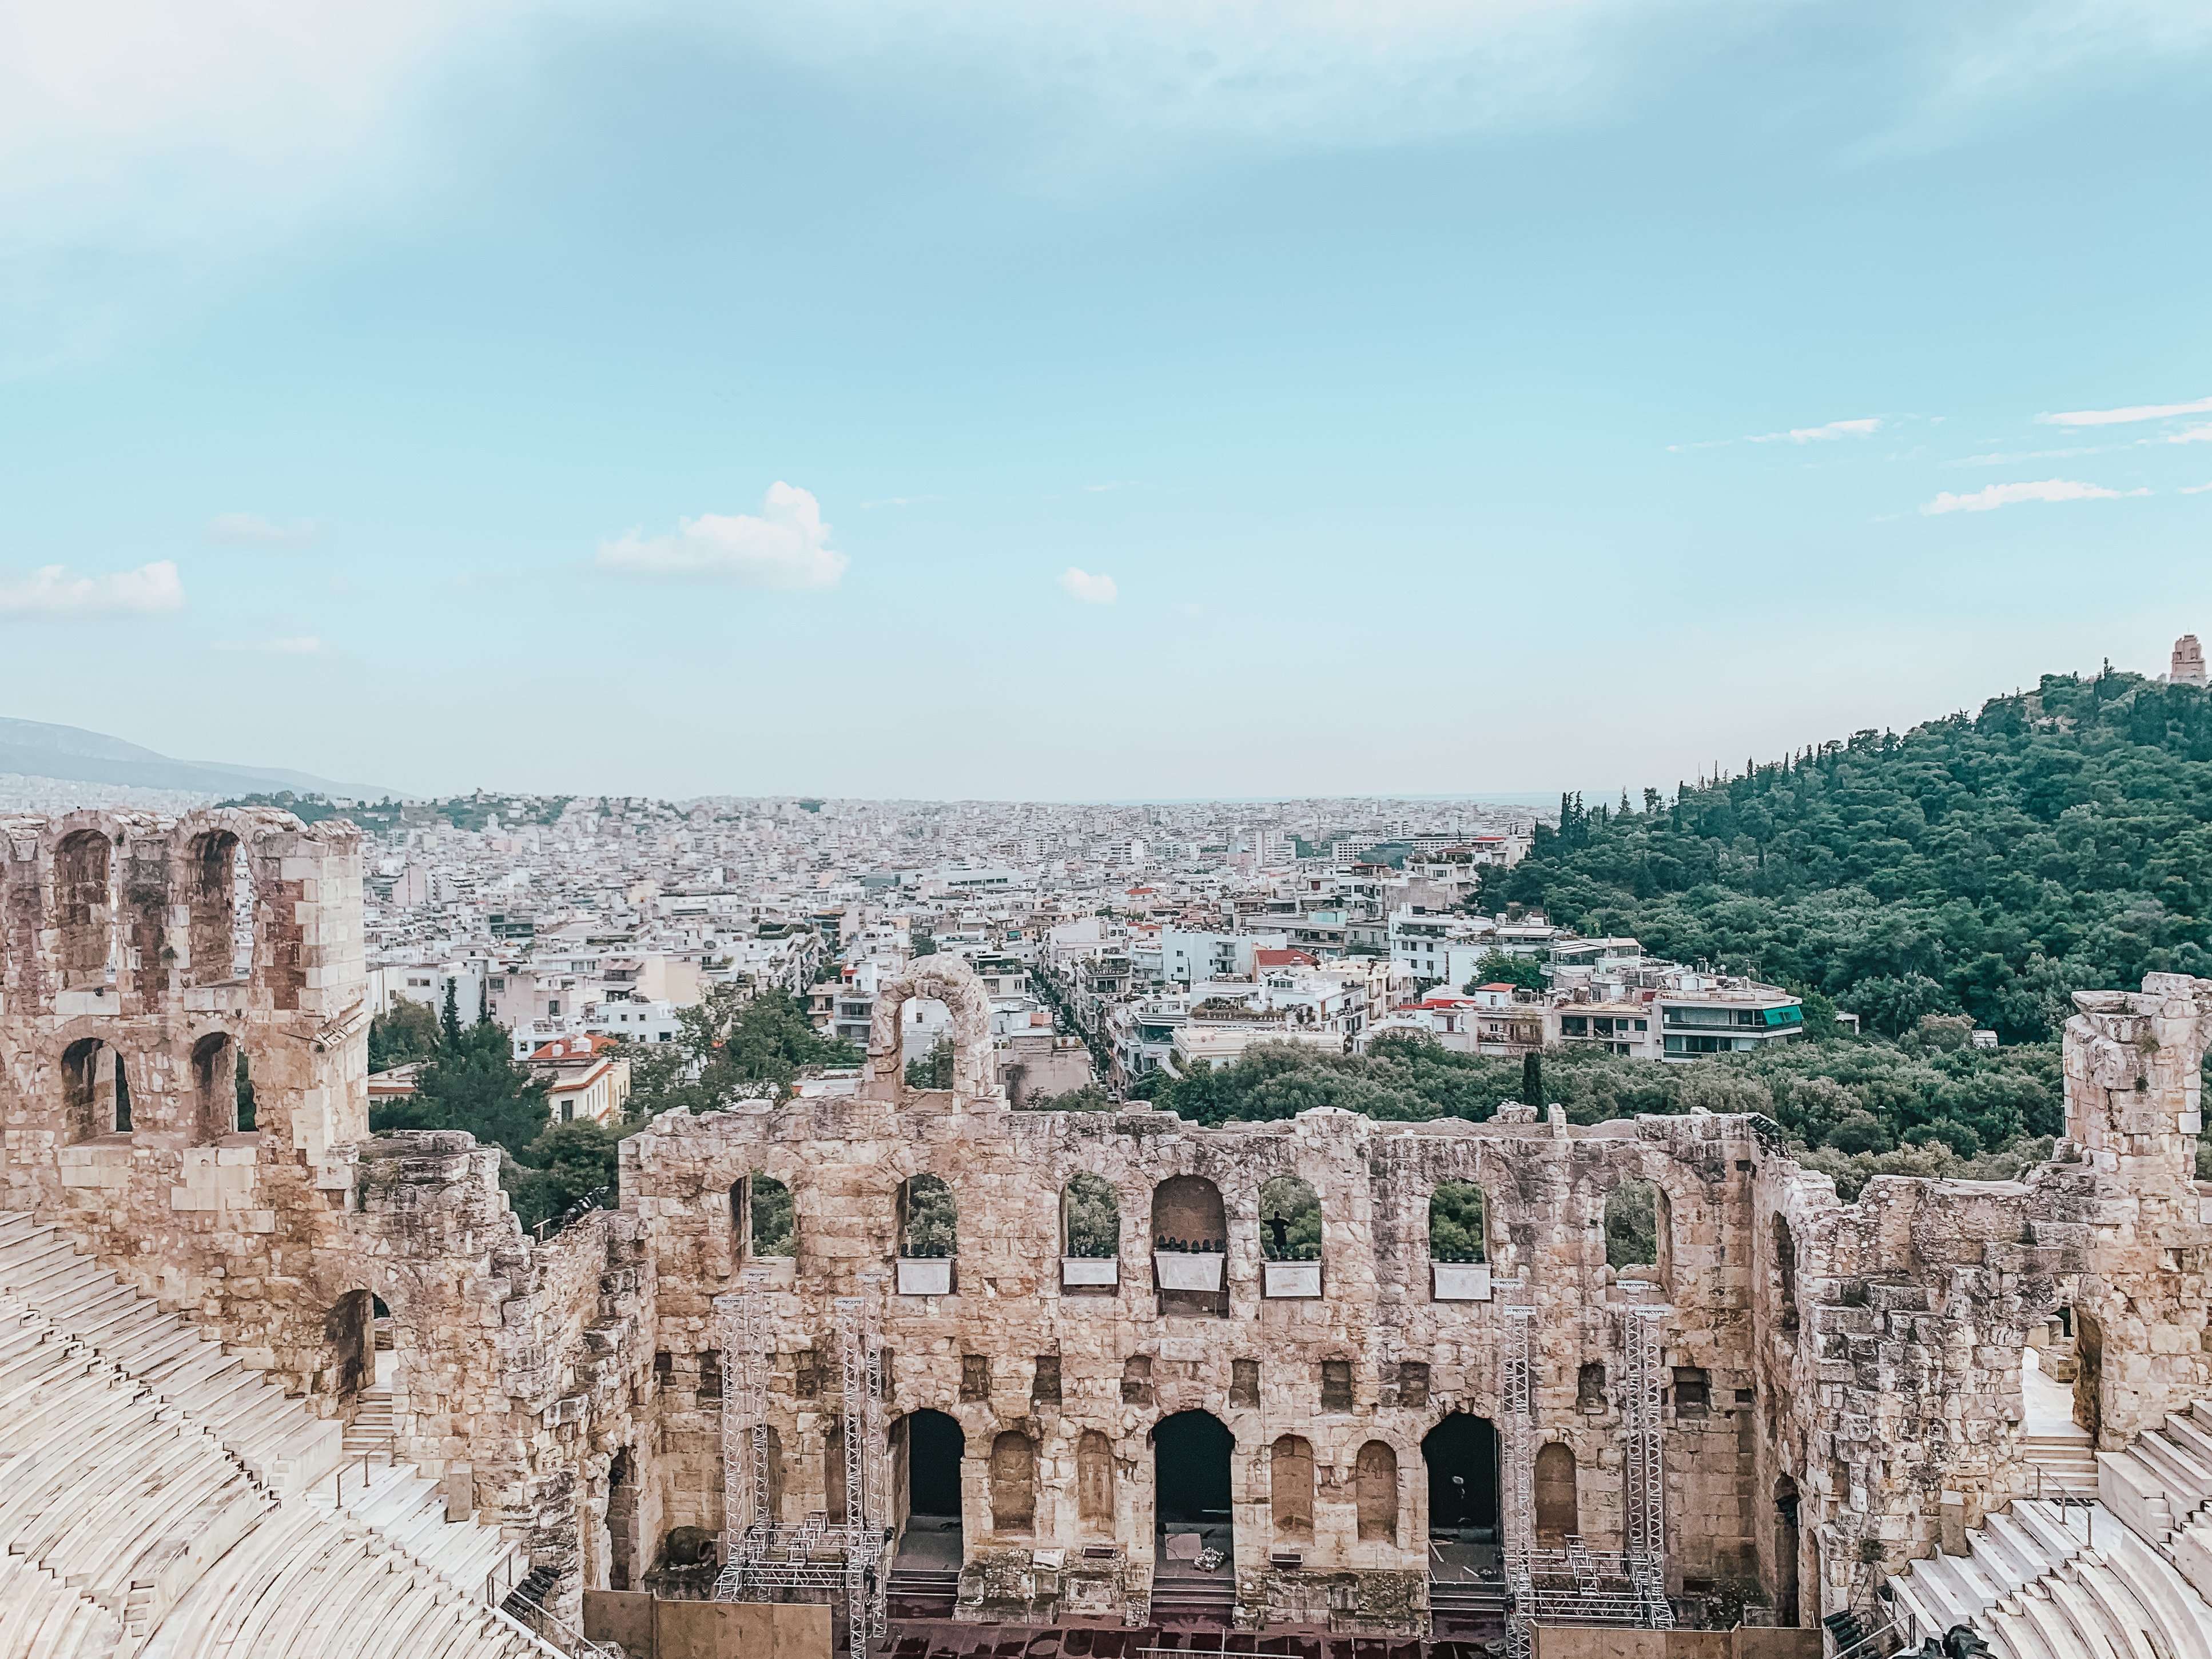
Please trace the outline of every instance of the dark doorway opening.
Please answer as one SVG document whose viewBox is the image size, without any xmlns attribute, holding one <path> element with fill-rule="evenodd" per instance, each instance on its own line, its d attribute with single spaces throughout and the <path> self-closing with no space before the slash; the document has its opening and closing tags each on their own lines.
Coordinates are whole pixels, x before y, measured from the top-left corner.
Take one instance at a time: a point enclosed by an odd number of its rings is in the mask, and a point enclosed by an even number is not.
<svg viewBox="0 0 2212 1659">
<path fill-rule="evenodd" d="M 632 1454 L 626 1449 L 616 1455 L 610 1467 L 607 1521 L 610 1544 L 609 1588 L 614 1590 L 633 1589 L 638 1494 Z"/>
<path fill-rule="evenodd" d="M 1156 1453 L 1158 1513 L 1162 1523 L 1196 1525 L 1228 1523 L 1231 1517 L 1231 1455 L 1235 1443 L 1232 1434 L 1217 1418 L 1204 1411 L 1187 1411 L 1163 1419 L 1152 1431 Z"/>
<path fill-rule="evenodd" d="M 2093 1446 L 2100 1443 L 2101 1430 L 2101 1364 L 2103 1346 L 2101 1328 L 2095 1318 L 2080 1309 L 2071 1310 L 2075 1336 L 2076 1372 L 2074 1384 L 2075 1422 L 2089 1434 Z"/>
<path fill-rule="evenodd" d="M 1783 1627 L 1798 1627 L 1800 1621 L 1799 1521 L 1800 1498 L 1796 1485 L 1792 1478 L 1785 1474 L 1778 1480 L 1775 1495 L 1777 1516 L 1775 1540 L 1777 1624 Z"/>
<path fill-rule="evenodd" d="M 1473 1544 L 1497 1543 L 1499 1469 L 1498 1436 L 1492 1421 L 1458 1412 L 1446 1416 L 1424 1440 L 1422 1449 L 1429 1480 L 1429 1522 L 1431 1539 Z"/>
<path fill-rule="evenodd" d="M 908 1414 L 892 1425 L 890 1437 L 896 1488 L 902 1500 L 896 1565 L 908 1577 L 904 1592 L 910 1597 L 925 1581 L 912 1575 L 933 1575 L 926 1583 L 931 1601 L 941 1592 L 949 1608 L 952 1581 L 963 1565 L 964 1555 L 962 1510 L 964 1434 L 956 1419 L 939 1411 L 924 1408 Z"/>
<path fill-rule="evenodd" d="M 949 1517 L 957 1522 L 961 1516 L 961 1464 L 964 1451 L 964 1436 L 957 1423 L 945 1413 L 923 1409 L 908 1417 L 908 1509 L 909 1516 Z"/>
<path fill-rule="evenodd" d="M 374 1309 L 377 1299 L 366 1289 L 352 1291 L 341 1297 L 325 1319 L 325 1337 L 331 1348 L 331 1390 L 342 1399 L 351 1399 L 374 1382 Z"/>
<path fill-rule="evenodd" d="M 1186 1411 L 1165 1418 L 1154 1426 L 1156 1528 L 1159 1537 L 1156 1572 L 1164 1577 L 1188 1576 L 1212 1579 L 1234 1571 L 1231 1462 L 1235 1437 L 1217 1418 L 1203 1411 Z"/>
</svg>

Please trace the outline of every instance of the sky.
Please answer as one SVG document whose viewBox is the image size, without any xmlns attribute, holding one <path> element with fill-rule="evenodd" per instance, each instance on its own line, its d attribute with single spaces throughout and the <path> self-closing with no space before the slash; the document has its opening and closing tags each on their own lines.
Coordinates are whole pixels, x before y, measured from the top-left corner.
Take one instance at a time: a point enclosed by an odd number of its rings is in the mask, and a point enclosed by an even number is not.
<svg viewBox="0 0 2212 1659">
<path fill-rule="evenodd" d="M 1638 790 L 1880 726 L 1905 728 L 2062 671 L 2161 670 L 2177 635 L 2212 632 L 2212 216 L 2206 212 L 2212 0 L 383 0 L 374 4 L 0 0 L 0 714 L 86 726 L 184 757 L 293 768 L 399 789 L 1116 799 Z"/>
</svg>

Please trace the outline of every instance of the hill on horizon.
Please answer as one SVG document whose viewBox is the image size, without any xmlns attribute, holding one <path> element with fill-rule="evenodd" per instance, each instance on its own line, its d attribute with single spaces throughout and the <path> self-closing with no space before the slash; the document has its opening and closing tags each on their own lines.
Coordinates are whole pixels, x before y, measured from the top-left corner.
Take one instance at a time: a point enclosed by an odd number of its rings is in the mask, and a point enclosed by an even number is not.
<svg viewBox="0 0 2212 1659">
<path fill-rule="evenodd" d="M 2212 973 L 2212 692 L 2110 670 L 2093 678 L 2047 674 L 2037 687 L 1899 733 L 1867 730 L 1729 776 L 1593 806 L 1567 796 L 1557 829 L 1539 823 L 1532 854 L 1513 869 L 1491 872 L 1479 901 L 1486 910 L 1519 902 L 1587 933 L 1633 935 L 1656 955 L 1716 965 L 1824 996 L 1894 1036 L 1927 1014 L 1966 1014 L 2008 1042 L 2050 1039 L 2070 1012 L 2073 990 L 2136 986 L 2147 972 Z"/>
<path fill-rule="evenodd" d="M 271 790 L 289 790 L 362 799 L 382 799 L 398 793 L 381 787 L 344 784 L 301 772 L 215 762 L 180 761 L 112 737 L 70 726 L 0 717 L 0 772 L 73 782 L 105 784 L 221 795 Z"/>
</svg>

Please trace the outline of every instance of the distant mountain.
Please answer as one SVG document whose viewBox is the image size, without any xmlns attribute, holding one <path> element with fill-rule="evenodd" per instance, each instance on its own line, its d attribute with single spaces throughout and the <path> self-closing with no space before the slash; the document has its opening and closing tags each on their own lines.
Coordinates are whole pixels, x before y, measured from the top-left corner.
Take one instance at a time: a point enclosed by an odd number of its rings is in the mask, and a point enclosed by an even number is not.
<svg viewBox="0 0 2212 1659">
<path fill-rule="evenodd" d="M 225 795 L 286 789 L 368 799 L 381 799 L 397 793 L 386 787 L 340 783 L 304 773 L 206 762 L 179 761 L 108 736 L 64 726 L 0 718 L 0 771 L 57 780 Z"/>
</svg>

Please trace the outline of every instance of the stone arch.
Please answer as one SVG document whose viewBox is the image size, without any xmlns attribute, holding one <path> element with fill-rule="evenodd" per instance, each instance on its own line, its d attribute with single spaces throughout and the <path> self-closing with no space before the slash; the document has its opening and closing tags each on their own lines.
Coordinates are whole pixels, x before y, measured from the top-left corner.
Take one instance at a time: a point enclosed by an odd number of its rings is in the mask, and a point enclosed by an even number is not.
<svg viewBox="0 0 2212 1659">
<path fill-rule="evenodd" d="M 739 1255 L 747 1259 L 775 1259 L 796 1257 L 797 1218 L 793 1194 L 783 1181 L 759 1170 L 732 1186 L 733 1234 L 739 1241 Z"/>
<path fill-rule="evenodd" d="M 1487 1261 L 1487 1200 L 1482 1187 L 1468 1182 L 1446 1182 L 1434 1188 L 1430 1198 L 1427 1233 L 1431 1261 L 1448 1263 L 1482 1263 Z"/>
<path fill-rule="evenodd" d="M 1269 1496 L 1272 1522 L 1277 1539 L 1310 1543 L 1313 1536 L 1316 1477 L 1314 1455 L 1310 1443 L 1302 1437 L 1285 1434 L 1273 1442 L 1269 1453 Z"/>
<path fill-rule="evenodd" d="M 955 1256 L 957 1249 L 957 1209 L 952 1189 L 942 1177 L 926 1171 L 913 1176 L 901 1184 L 897 1197 L 897 1255 L 903 1259 L 929 1259 Z"/>
<path fill-rule="evenodd" d="M 1800 1626 L 1800 1492 L 1793 1478 L 1784 1473 L 1777 1481 L 1774 1494 L 1776 1514 L 1775 1553 L 1775 1597 L 1778 1626 L 1794 1627 Z"/>
<path fill-rule="evenodd" d="M 908 1100 L 903 1054 L 903 1009 L 908 1000 L 923 996 L 943 1003 L 951 1016 L 952 1072 L 951 1091 L 955 1105 L 973 1108 L 999 1102 L 1003 1097 L 992 1079 L 991 1004 L 988 994 L 966 958 L 942 952 L 921 959 L 879 988 L 872 1012 L 864 1082 L 869 1097 L 901 1104 Z"/>
<path fill-rule="evenodd" d="M 1171 1176 L 1154 1187 L 1150 1224 L 1156 1252 L 1155 1273 L 1160 1313 L 1226 1316 L 1231 1306 L 1225 1280 L 1226 1212 L 1218 1187 L 1206 1177 L 1186 1174 Z M 1212 1276 L 1218 1289 L 1178 1288 L 1165 1282 L 1192 1265 L 1173 1258 L 1194 1255 L 1213 1255 L 1198 1277 Z"/>
<path fill-rule="evenodd" d="M 1033 1530 L 1036 1498 L 1036 1446 L 1030 1437 L 1017 1429 L 1001 1431 L 993 1441 L 988 1469 L 993 1528 L 1000 1532 L 1025 1533 Z"/>
<path fill-rule="evenodd" d="M 640 1571 L 637 1558 L 640 1489 L 633 1449 L 623 1446 L 611 1460 L 607 1476 L 606 1523 L 609 1542 L 608 1588 L 614 1590 L 629 1590 L 635 1588 Z"/>
<path fill-rule="evenodd" d="M 250 1125 L 242 1121 L 244 1057 L 240 1045 L 226 1032 L 215 1032 L 201 1037 L 191 1052 L 192 1103 L 190 1142 L 197 1146 L 210 1145 Z"/>
<path fill-rule="evenodd" d="M 1564 1548 L 1565 1538 L 1579 1534 L 1577 1475 L 1577 1461 L 1571 1448 L 1563 1441 L 1553 1440 L 1538 1449 L 1533 1464 L 1535 1539 L 1538 1548 Z"/>
<path fill-rule="evenodd" d="M 1278 1175 L 1261 1185 L 1258 1206 L 1263 1255 L 1271 1260 L 1314 1261 L 1321 1258 L 1322 1237 L 1322 1206 L 1317 1191 L 1310 1182 L 1293 1175 Z"/>
<path fill-rule="evenodd" d="M 101 830 L 88 828 L 68 832 L 56 842 L 52 856 L 54 922 L 58 935 L 55 962 L 60 987 L 64 990 L 105 984 L 112 947 L 114 845 Z"/>
<path fill-rule="evenodd" d="M 1115 1259 L 1120 1251 L 1121 1225 L 1118 1194 L 1111 1182 L 1091 1172 L 1079 1172 L 1071 1177 L 1061 1194 L 1061 1254 L 1071 1258 Z"/>
<path fill-rule="evenodd" d="M 107 1135 L 131 1133 L 133 1128 L 127 1070 L 121 1053 L 98 1037 L 86 1036 L 67 1045 L 59 1060 L 64 1108 L 65 1142 L 73 1143 Z"/>
<path fill-rule="evenodd" d="M 1110 1439 L 1097 1429 L 1083 1431 L 1077 1445 L 1077 1507 L 1079 1525 L 1087 1534 L 1111 1536 L 1115 1526 L 1115 1457 Z"/>
<path fill-rule="evenodd" d="M 370 1291 L 362 1288 L 349 1291 L 339 1297 L 325 1317 L 323 1334 L 329 1347 L 328 1391 L 343 1402 L 351 1401 L 374 1383 L 374 1309 L 377 1299 Z"/>
<path fill-rule="evenodd" d="M 1796 1252 L 1794 1234 L 1786 1218 L 1778 1212 L 1771 1218 L 1772 1243 L 1781 1306 L 1785 1317 L 1794 1317 L 1797 1310 Z"/>
<path fill-rule="evenodd" d="M 184 905 L 187 916 L 187 968 L 185 983 L 198 986 L 229 982 L 240 977 L 235 945 L 243 848 L 238 836 L 228 828 L 212 827 L 201 831 L 188 841 L 184 877 Z"/>
<path fill-rule="evenodd" d="M 1649 1267 L 1656 1275 L 1664 1253 L 1662 1243 L 1662 1196 L 1656 1182 L 1640 1178 L 1620 1181 L 1606 1195 L 1603 1212 L 1607 1265 L 1620 1273 L 1633 1267 Z"/>
<path fill-rule="evenodd" d="M 1358 1538 L 1363 1541 L 1396 1542 L 1399 1516 L 1399 1466 L 1395 1451 L 1386 1441 L 1370 1440 L 1361 1447 L 1355 1460 L 1354 1479 Z"/>
</svg>

